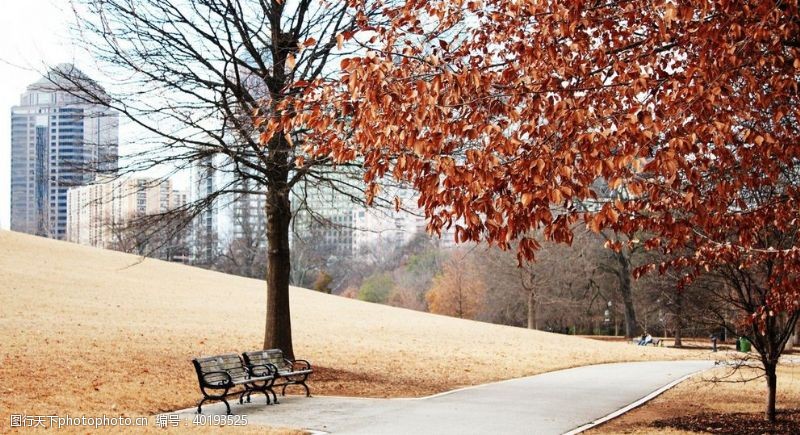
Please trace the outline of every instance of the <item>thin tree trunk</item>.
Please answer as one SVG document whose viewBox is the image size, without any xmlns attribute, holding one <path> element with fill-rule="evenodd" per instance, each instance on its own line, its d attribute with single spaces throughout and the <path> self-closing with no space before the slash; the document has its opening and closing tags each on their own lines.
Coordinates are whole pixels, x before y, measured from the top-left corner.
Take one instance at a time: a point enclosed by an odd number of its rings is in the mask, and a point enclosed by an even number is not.
<svg viewBox="0 0 800 435">
<path fill-rule="evenodd" d="M 536 299 L 534 291 L 530 290 L 528 292 L 528 302 L 527 325 L 528 329 L 538 329 L 536 312 L 537 307 L 536 304 Z"/>
<path fill-rule="evenodd" d="M 290 202 L 287 189 L 269 189 L 267 193 L 266 209 L 268 250 L 266 279 L 267 285 L 267 306 L 264 345 L 265 349 L 277 348 L 282 350 L 287 358 L 294 359 L 292 339 L 289 297 L 290 262 L 289 235 L 289 226 L 291 218 Z"/>
<path fill-rule="evenodd" d="M 638 329 L 632 295 L 630 265 L 629 260 L 622 252 L 615 254 L 620 265 L 620 269 L 618 275 L 620 293 L 622 297 L 624 305 L 625 334 L 628 339 L 638 335 Z"/>
<path fill-rule="evenodd" d="M 674 343 L 674 347 L 678 348 L 682 347 L 682 339 L 683 317 L 683 311 L 684 297 L 683 292 L 679 291 L 676 296 L 676 308 L 675 313 L 676 317 L 675 332 Z"/>
<path fill-rule="evenodd" d="M 764 362 L 765 371 L 768 390 L 765 415 L 767 420 L 774 423 L 776 420 L 776 402 L 777 380 L 777 374 L 776 372 L 777 362 Z"/>
<path fill-rule="evenodd" d="M 463 296 L 462 287 L 461 272 L 457 271 L 456 279 L 457 291 L 458 292 L 456 313 L 458 318 L 463 318 Z"/>
</svg>

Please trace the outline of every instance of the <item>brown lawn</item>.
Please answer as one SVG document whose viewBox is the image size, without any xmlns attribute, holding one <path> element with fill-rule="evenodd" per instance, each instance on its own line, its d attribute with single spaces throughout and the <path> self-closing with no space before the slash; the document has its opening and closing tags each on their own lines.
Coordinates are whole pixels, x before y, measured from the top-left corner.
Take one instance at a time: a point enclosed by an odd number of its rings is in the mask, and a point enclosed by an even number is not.
<svg viewBox="0 0 800 435">
<path fill-rule="evenodd" d="M 263 282 L 124 254 L 2 231 L 0 242 L 0 433 L 9 426 L 9 414 L 46 415 L 146 415 L 193 406 L 200 396 L 190 360 L 193 356 L 261 349 L 265 308 L 265 286 Z M 708 352 L 692 352 L 599 341 L 445 317 L 357 301 L 298 288 L 291 289 L 293 330 L 296 356 L 310 360 L 317 369 L 310 382 L 313 394 L 388 397 L 421 396 L 454 388 L 571 367 L 605 362 L 710 357 Z"/>
<path fill-rule="evenodd" d="M 709 371 L 684 382 L 644 405 L 588 432 L 593 435 L 606 434 L 648 434 L 652 433 L 669 434 L 712 433 L 742 434 L 763 433 L 754 426 L 763 419 L 766 388 L 764 378 L 753 379 L 761 373 L 756 369 L 743 369 L 736 371 L 726 367 Z M 779 365 L 777 402 L 779 411 L 791 410 L 791 417 L 785 417 L 779 414 L 779 420 L 792 420 L 789 424 L 773 433 L 800 433 L 800 364 Z M 671 425 L 677 422 L 708 429 L 702 431 L 679 429 Z M 714 380 L 723 380 L 731 382 L 714 382 Z"/>
</svg>

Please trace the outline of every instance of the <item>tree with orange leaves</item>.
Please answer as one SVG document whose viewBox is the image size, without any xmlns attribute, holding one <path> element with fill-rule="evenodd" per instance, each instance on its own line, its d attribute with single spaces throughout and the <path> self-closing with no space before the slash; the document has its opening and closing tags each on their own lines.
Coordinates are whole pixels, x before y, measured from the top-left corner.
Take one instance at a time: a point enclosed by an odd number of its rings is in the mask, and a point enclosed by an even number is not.
<svg viewBox="0 0 800 435">
<path fill-rule="evenodd" d="M 480 313 L 483 306 L 486 292 L 486 286 L 477 272 L 477 268 L 472 257 L 468 253 L 461 251 L 454 251 L 445 262 L 442 268 L 442 272 L 434 277 L 432 286 L 425 296 L 430 312 L 459 318 L 476 319 Z"/>
<path fill-rule="evenodd" d="M 761 358 L 768 387 L 766 418 L 775 421 L 776 364 L 800 314 L 800 241 L 797 236 L 799 203 L 798 82 L 800 67 L 800 20 L 797 1 L 756 0 L 737 2 L 722 0 L 578 1 L 436 0 L 411 2 L 385 11 L 392 21 L 364 29 L 371 42 L 360 56 L 342 60 L 340 81 L 308 87 L 304 100 L 294 102 L 295 122 L 314 130 L 306 147 L 312 154 L 365 164 L 368 182 L 374 183 L 388 175 L 415 185 L 432 233 L 454 225 L 457 242 L 485 240 L 506 249 L 515 240 L 520 259 L 533 259 L 540 243 L 530 235 L 539 232 L 548 240 L 571 243 L 573 224 L 582 220 L 594 231 L 609 229 L 628 235 L 647 234 L 644 247 L 664 251 L 672 260 L 650 268 L 688 270 L 687 282 L 700 273 L 725 273 L 731 301 L 743 311 L 742 324 Z M 614 195 L 598 196 L 597 180 L 607 182 Z"/>
</svg>

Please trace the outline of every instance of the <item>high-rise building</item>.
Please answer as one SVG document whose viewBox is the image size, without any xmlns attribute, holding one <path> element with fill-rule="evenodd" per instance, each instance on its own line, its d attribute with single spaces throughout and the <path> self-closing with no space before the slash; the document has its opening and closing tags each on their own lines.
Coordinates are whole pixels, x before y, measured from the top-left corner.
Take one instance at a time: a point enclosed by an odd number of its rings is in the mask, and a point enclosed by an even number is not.
<svg viewBox="0 0 800 435">
<path fill-rule="evenodd" d="M 340 174 L 331 174 L 332 180 L 324 180 L 318 183 L 304 183 L 296 185 L 291 196 L 294 221 L 291 228 L 290 239 L 291 246 L 311 245 L 319 253 L 326 256 L 344 258 L 349 258 L 355 255 L 354 233 L 355 229 L 354 225 L 357 213 L 360 209 L 352 199 L 362 195 L 355 187 L 348 190 L 348 185 L 341 182 L 334 177 L 345 178 Z"/>
<path fill-rule="evenodd" d="M 172 181 L 147 178 L 133 178 L 131 179 L 112 179 L 94 184 L 70 188 L 67 193 L 67 228 L 66 239 L 72 242 L 96 247 L 121 249 L 120 243 L 124 237 L 133 238 L 134 234 L 125 234 L 125 232 L 136 233 L 136 229 L 132 230 L 126 226 L 136 219 L 145 216 L 159 215 L 178 208 L 186 204 L 187 193 L 173 189 Z M 153 229 L 141 229 L 142 233 Z"/>
<path fill-rule="evenodd" d="M 265 189 L 253 180 L 245 177 L 235 178 L 234 164 L 220 153 L 194 162 L 190 171 L 190 182 L 189 201 L 198 211 L 191 228 L 192 262 L 200 264 L 212 264 L 219 252 L 224 250 L 233 243 L 253 249 L 266 250 Z M 227 191 L 221 195 L 219 191 Z"/>
<path fill-rule="evenodd" d="M 50 70 L 46 76 L 27 87 L 20 100 L 20 104 L 11 108 L 11 193 L 10 226 L 11 230 L 60 239 L 65 238 L 67 223 L 67 191 L 69 187 L 85 185 L 93 181 L 98 173 L 116 171 L 118 163 L 118 114 L 102 106 L 88 103 L 80 96 L 87 94 L 83 90 L 90 89 L 93 95 L 102 95 L 104 90 L 71 64 L 62 64 Z"/>
<path fill-rule="evenodd" d="M 219 209 L 221 205 L 221 199 L 215 196 L 217 189 L 220 189 L 224 180 L 221 179 L 222 173 L 219 168 L 222 163 L 222 156 L 209 156 L 193 163 L 190 172 L 190 181 L 188 201 L 201 210 L 192 222 L 190 240 L 192 262 L 200 264 L 212 264 L 217 253 L 220 234 Z"/>
<path fill-rule="evenodd" d="M 232 200 L 232 237 L 231 241 L 238 241 L 246 243 L 251 247 L 266 250 L 267 243 L 266 234 L 266 193 L 243 193 L 235 196 Z M 237 188 L 243 192 L 263 192 L 265 189 L 252 180 L 244 179 L 237 182 Z"/>
<path fill-rule="evenodd" d="M 415 209 L 416 196 L 413 190 L 396 187 L 388 188 L 383 197 L 389 199 L 399 198 L 404 208 L 399 210 L 389 207 L 367 207 L 360 201 L 364 196 L 360 189 L 358 179 L 348 178 L 340 174 L 330 174 L 331 180 L 315 184 L 299 185 L 293 192 L 293 207 L 295 215 L 290 241 L 295 246 L 306 243 L 312 243 L 314 248 L 325 255 L 348 258 L 368 257 L 375 258 L 390 254 L 410 241 L 420 232 L 425 231 L 425 222 L 420 210 Z"/>
<path fill-rule="evenodd" d="M 355 256 L 362 256 L 368 253 L 373 256 L 383 254 L 388 254 L 408 243 L 418 234 L 425 231 L 426 224 L 424 218 L 418 214 L 405 210 L 362 208 L 354 212 L 354 227 L 353 250 Z"/>
<path fill-rule="evenodd" d="M 359 178 L 339 172 L 327 174 L 326 179 L 302 182 L 294 186 L 291 195 L 291 204 L 294 217 L 290 229 L 290 245 L 295 249 L 309 249 L 322 256 L 330 258 L 351 258 L 363 255 L 374 257 L 376 252 L 388 254 L 407 243 L 416 235 L 425 230 L 425 222 L 419 213 L 366 207 L 358 200 L 365 195 L 359 187 Z M 266 194 L 265 188 L 249 177 L 241 177 L 242 169 L 237 173 L 228 159 L 219 154 L 196 161 L 192 166 L 189 200 L 193 205 L 202 206 L 192 225 L 192 262 L 212 265 L 218 252 L 233 246 L 266 252 L 267 247 Z M 397 188 L 387 195 L 401 197 L 404 204 L 416 204 L 416 196 L 412 190 Z M 226 190 L 230 192 L 217 194 Z"/>
</svg>

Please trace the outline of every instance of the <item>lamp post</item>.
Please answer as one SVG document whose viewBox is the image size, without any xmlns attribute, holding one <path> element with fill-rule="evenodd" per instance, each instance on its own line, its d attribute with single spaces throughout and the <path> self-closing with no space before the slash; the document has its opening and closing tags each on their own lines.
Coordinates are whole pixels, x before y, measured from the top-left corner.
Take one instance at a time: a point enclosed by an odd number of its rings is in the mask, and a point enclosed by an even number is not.
<svg viewBox="0 0 800 435">
<path fill-rule="evenodd" d="M 607 309 L 605 309 L 604 314 L 604 322 L 607 327 L 608 335 L 611 335 L 611 330 L 613 319 L 612 301 L 608 301 L 607 304 Z M 615 330 L 614 335 L 616 335 L 616 331 Z"/>
</svg>

